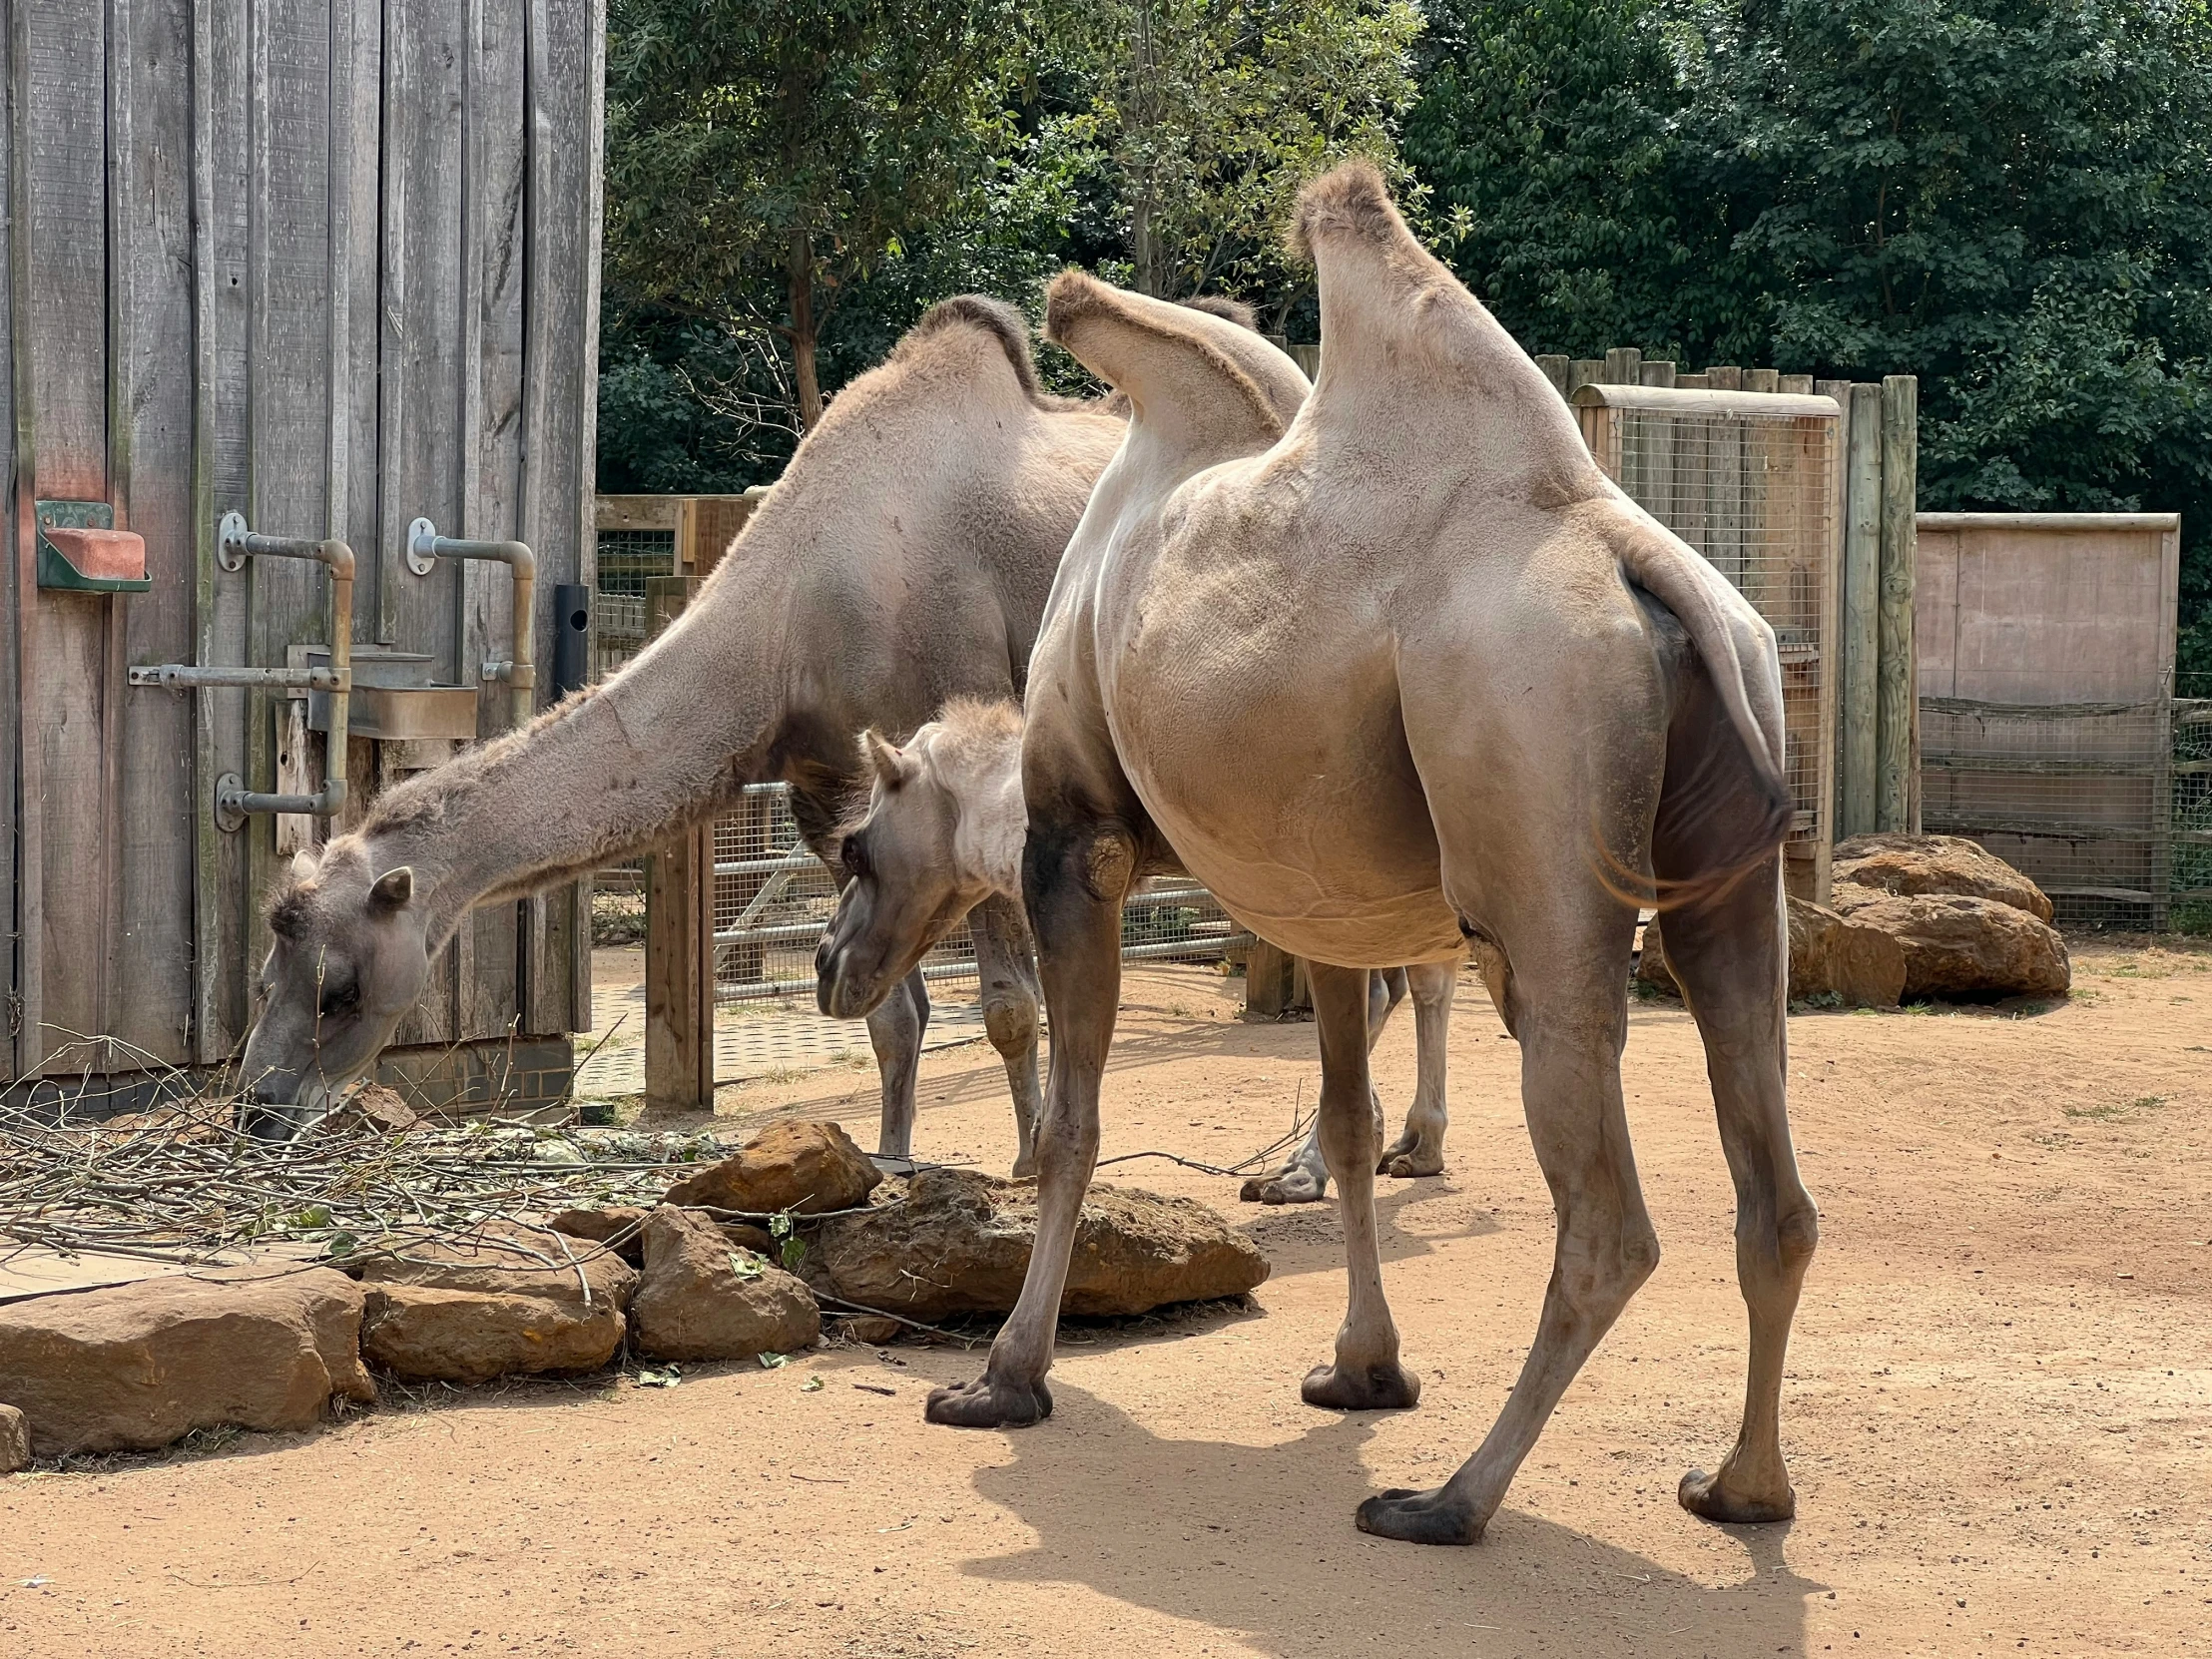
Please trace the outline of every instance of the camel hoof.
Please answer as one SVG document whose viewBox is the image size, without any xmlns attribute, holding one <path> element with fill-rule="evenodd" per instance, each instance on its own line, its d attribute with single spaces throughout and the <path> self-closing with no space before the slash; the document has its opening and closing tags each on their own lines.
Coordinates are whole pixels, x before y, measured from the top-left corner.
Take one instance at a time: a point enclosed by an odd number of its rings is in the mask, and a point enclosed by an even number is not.
<svg viewBox="0 0 2212 1659">
<path fill-rule="evenodd" d="M 1364 1500 L 1356 1514 L 1356 1523 L 1361 1531 L 1394 1540 L 1437 1545 L 1472 1545 L 1480 1540 L 1484 1527 L 1464 1506 L 1447 1501 L 1440 1488 L 1426 1492 L 1394 1487 Z"/>
<path fill-rule="evenodd" d="M 1441 1147 L 1424 1148 L 1416 1135 L 1402 1135 L 1382 1151 L 1376 1173 L 1399 1179 L 1421 1178 L 1440 1175 L 1445 1171 Z"/>
<path fill-rule="evenodd" d="M 1678 1490 L 1678 1500 L 1687 1511 L 1711 1521 L 1733 1524 L 1761 1524 L 1793 1519 L 1795 1515 L 1795 1490 L 1785 1485 L 1779 1499 L 1731 1492 L 1727 1489 L 1725 1467 L 1721 1474 L 1710 1475 L 1700 1469 L 1692 1469 L 1683 1477 Z"/>
<path fill-rule="evenodd" d="M 1293 1166 L 1273 1176 L 1249 1178 L 1239 1192 L 1242 1202 L 1257 1202 L 1271 1206 L 1323 1202 L 1327 1195 L 1327 1176 L 1318 1178 L 1302 1167 Z"/>
<path fill-rule="evenodd" d="M 1315 1368 L 1304 1381 L 1301 1391 L 1305 1402 L 1321 1407 L 1348 1410 L 1411 1409 L 1417 1402 L 1420 1390 L 1418 1379 L 1393 1362 L 1346 1371 L 1332 1365 Z"/>
<path fill-rule="evenodd" d="M 925 1421 L 938 1424 L 980 1428 L 1028 1426 L 1050 1415 L 1054 1402 L 1042 1379 L 1034 1382 L 995 1382 L 987 1376 L 965 1384 L 941 1386 L 932 1390 L 925 1405 Z"/>
<path fill-rule="evenodd" d="M 1034 1154 L 1025 1154 L 1017 1158 L 1011 1166 L 1010 1178 L 1017 1181 L 1031 1179 L 1038 1173 Z"/>
</svg>

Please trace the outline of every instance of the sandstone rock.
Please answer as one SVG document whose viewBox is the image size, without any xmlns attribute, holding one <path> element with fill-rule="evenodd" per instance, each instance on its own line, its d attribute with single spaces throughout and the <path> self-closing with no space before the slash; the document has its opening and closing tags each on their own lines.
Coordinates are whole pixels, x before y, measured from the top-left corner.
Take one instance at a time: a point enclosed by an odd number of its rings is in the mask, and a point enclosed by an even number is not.
<svg viewBox="0 0 2212 1659">
<path fill-rule="evenodd" d="M 800 1280 L 756 1256 L 734 1250 L 711 1219 L 664 1205 L 651 1213 L 645 1225 L 646 1267 L 631 1312 L 635 1344 L 641 1353 L 658 1359 L 684 1361 L 744 1359 L 766 1352 L 786 1352 L 811 1347 L 820 1339 L 821 1318 L 812 1294 Z"/>
<path fill-rule="evenodd" d="M 160 1447 L 197 1428 L 232 1425 L 265 1430 L 301 1429 L 318 1421 L 332 1395 L 371 1400 L 375 1389 L 357 1355 L 363 1294 L 345 1275 L 321 1268 L 300 1271 L 235 1270 L 215 1275 L 161 1278 L 77 1294 L 41 1297 L 0 1307 L 0 1397 L 24 1413 L 36 1456 Z"/>
<path fill-rule="evenodd" d="M 702 1206 L 758 1214 L 781 1212 L 817 1213 L 858 1207 L 883 1177 L 839 1125 L 791 1120 L 772 1124 L 734 1155 L 674 1185 L 664 1197 L 667 1205 Z"/>
<path fill-rule="evenodd" d="M 1833 996 L 1849 1006 L 1896 1006 L 1902 994 L 1907 972 L 1903 947 L 1882 929 L 1859 923 L 1835 911 L 1792 896 L 1787 901 L 1790 942 L 1789 995 L 1794 1001 Z M 1681 994 L 1666 956 L 1661 923 L 1656 919 L 1646 925 L 1636 980 L 1672 996 Z"/>
<path fill-rule="evenodd" d="M 546 1225 L 559 1234 L 605 1244 L 619 1237 L 620 1242 L 608 1245 L 622 1260 L 634 1268 L 643 1266 L 642 1224 L 648 1212 L 643 1207 L 615 1206 L 603 1208 L 566 1210 L 550 1217 Z"/>
<path fill-rule="evenodd" d="M 812 1231 L 802 1273 L 829 1296 L 925 1320 L 965 1313 L 1011 1311 L 1028 1263 L 1036 1228 L 1036 1187 L 957 1170 L 922 1170 L 911 1178 L 906 1203 L 881 1205 L 862 1215 L 832 1218 Z M 1094 1187 L 1084 1200 L 1061 1309 L 1066 1315 L 1136 1315 L 1165 1304 L 1236 1296 L 1266 1280 L 1270 1265 L 1252 1242 L 1195 1201 L 1109 1187 Z"/>
<path fill-rule="evenodd" d="M 366 1293 L 361 1342 L 363 1355 L 373 1364 L 401 1378 L 474 1384 L 512 1374 L 589 1372 L 605 1366 L 620 1348 L 625 1328 L 624 1314 L 610 1299 L 596 1299 L 591 1305 L 541 1296 L 392 1284 L 372 1287 Z"/>
<path fill-rule="evenodd" d="M 2031 879 L 1969 838 L 1953 836 L 1881 833 L 1856 836 L 1837 844 L 1833 853 L 1834 907 L 1844 914 L 1882 893 L 1899 895 L 1947 894 L 1986 898 L 2025 911 L 2046 924 L 2054 918 L 2050 900 Z"/>
<path fill-rule="evenodd" d="M 618 1313 L 627 1306 L 637 1287 L 638 1272 L 613 1251 L 590 1240 L 510 1223 L 459 1239 L 386 1241 L 406 1259 L 373 1258 L 361 1264 L 358 1275 L 365 1283 L 410 1285 L 493 1294 L 543 1297 L 565 1302 L 610 1303 Z"/>
<path fill-rule="evenodd" d="M 27 1420 L 21 1410 L 11 1405 L 0 1404 L 0 1474 L 13 1473 L 27 1466 L 32 1456 Z"/>
<path fill-rule="evenodd" d="M 1909 896 L 1887 895 L 1854 905 L 1847 919 L 1858 925 L 1877 928 L 1893 937 L 1903 948 L 1907 967 L 1904 995 L 1910 998 L 2063 994 L 2070 986 L 2070 965 L 2065 945 L 2057 932 L 2027 911 L 1993 899 L 1960 895 L 1922 894 Z"/>
<path fill-rule="evenodd" d="M 385 1134 L 400 1133 L 421 1127 L 423 1119 L 388 1086 L 370 1084 L 359 1089 L 331 1112 L 319 1126 L 325 1133 L 364 1129 Z"/>
<path fill-rule="evenodd" d="M 1846 1006 L 1896 1007 L 1901 999 L 1907 980 L 1906 954 L 1900 943 L 1878 927 L 1867 925 L 1810 902 L 1794 898 L 1787 900 L 1790 941 L 1789 995 L 1794 1001 L 1833 996 Z"/>
</svg>

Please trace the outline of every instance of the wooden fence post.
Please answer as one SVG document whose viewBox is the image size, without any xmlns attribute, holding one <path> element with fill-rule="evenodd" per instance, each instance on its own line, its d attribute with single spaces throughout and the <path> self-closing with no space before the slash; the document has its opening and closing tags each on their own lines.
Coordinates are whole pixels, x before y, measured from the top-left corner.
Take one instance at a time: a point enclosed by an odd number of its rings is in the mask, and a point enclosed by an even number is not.
<svg viewBox="0 0 2212 1659">
<path fill-rule="evenodd" d="M 649 855 L 646 873 L 646 976 L 645 1073 L 647 1106 L 712 1110 L 714 1097 L 713 826 L 705 823 L 679 831 Z M 647 579 L 647 636 L 663 631 L 696 594 L 704 578 L 682 575 Z"/>
<path fill-rule="evenodd" d="M 1919 729 L 1914 624 L 1916 577 L 1917 447 L 1917 376 L 1887 375 L 1881 386 L 1882 435 L 1879 639 L 1877 734 L 1878 828 L 1885 831 L 1917 833 L 1920 828 Z"/>
<path fill-rule="evenodd" d="M 1869 382 L 1847 387 L 1845 462 L 1846 505 L 1841 610 L 1842 674 L 1839 746 L 1839 835 L 1845 837 L 1873 832 L 1879 826 L 1877 759 L 1882 503 L 1882 388 Z"/>
</svg>

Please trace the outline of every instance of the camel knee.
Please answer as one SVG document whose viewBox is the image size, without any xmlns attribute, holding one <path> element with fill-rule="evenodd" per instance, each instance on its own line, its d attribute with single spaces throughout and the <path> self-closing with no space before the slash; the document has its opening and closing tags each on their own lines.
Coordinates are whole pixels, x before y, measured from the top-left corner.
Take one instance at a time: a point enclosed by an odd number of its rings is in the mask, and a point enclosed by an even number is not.
<svg viewBox="0 0 2212 1659">
<path fill-rule="evenodd" d="M 1371 1164 L 1378 1146 L 1378 1107 L 1371 1095 L 1356 1105 L 1349 1102 L 1338 1104 L 1325 1099 L 1320 1116 L 1318 1139 L 1325 1159 L 1331 1169 L 1342 1171 L 1357 1165 Z"/>
<path fill-rule="evenodd" d="M 987 1035 L 995 1049 L 1003 1056 L 1012 1057 L 1034 1050 L 1039 1036 L 1038 1008 L 1034 999 L 1016 987 L 991 987 L 984 997 L 983 1012 Z"/>
<path fill-rule="evenodd" d="M 1607 1235 L 1575 1237 L 1562 1241 L 1555 1270 L 1555 1283 L 1560 1296 L 1572 1314 L 1601 1331 L 1610 1325 L 1657 1269 L 1662 1254 L 1657 1235 L 1647 1222 L 1624 1224 Z"/>
</svg>

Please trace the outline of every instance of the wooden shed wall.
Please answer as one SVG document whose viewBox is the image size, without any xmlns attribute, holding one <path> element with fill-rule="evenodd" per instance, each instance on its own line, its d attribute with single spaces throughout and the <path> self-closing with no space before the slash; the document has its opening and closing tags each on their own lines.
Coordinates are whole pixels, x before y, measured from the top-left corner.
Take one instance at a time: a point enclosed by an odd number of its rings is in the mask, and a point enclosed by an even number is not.
<svg viewBox="0 0 2212 1659">
<path fill-rule="evenodd" d="M 448 535 L 526 538 L 539 554 L 537 661 L 551 661 L 553 585 L 590 579 L 604 0 L 0 0 L 0 155 L 9 191 L 0 297 L 0 387 L 14 448 L 0 738 L 16 850 L 4 871 L 19 947 L 5 964 L 12 1076 L 87 1069 L 77 1034 L 122 1039 L 90 1069 L 221 1061 L 244 1033 L 263 937 L 258 899 L 276 872 L 272 820 L 226 834 L 210 813 L 218 773 L 274 788 L 276 703 L 261 692 L 129 689 L 127 667 L 161 662 L 283 667 L 286 647 L 325 639 L 325 575 L 313 564 L 258 559 L 236 574 L 216 566 L 216 518 L 234 508 L 269 534 L 346 539 L 358 558 L 354 641 L 432 655 L 437 679 L 476 684 L 478 664 L 507 654 L 507 572 L 474 562 L 408 574 L 400 546 L 408 520 L 426 514 Z M 401 1040 L 432 1042 L 573 1030 L 588 1021 L 582 900 L 566 896 L 483 913 L 464 932 Z M 152 592 L 100 595 L 37 588 L 31 503 L 49 497 L 103 500 L 146 541 Z M 481 699 L 479 731 L 501 729 L 505 692 Z M 374 771 L 354 763 L 356 803 Z"/>
</svg>

